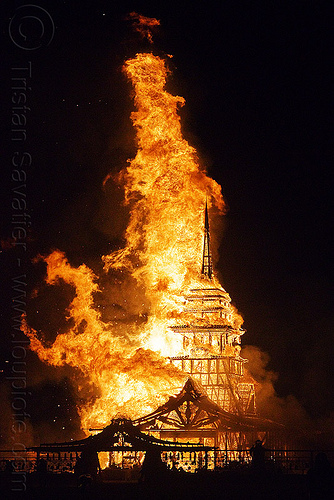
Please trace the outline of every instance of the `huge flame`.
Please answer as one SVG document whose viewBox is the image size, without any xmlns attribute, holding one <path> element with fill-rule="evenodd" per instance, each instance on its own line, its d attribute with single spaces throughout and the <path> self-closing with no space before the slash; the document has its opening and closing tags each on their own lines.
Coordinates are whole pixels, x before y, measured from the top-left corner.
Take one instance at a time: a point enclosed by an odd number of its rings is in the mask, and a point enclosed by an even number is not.
<svg viewBox="0 0 334 500">
<path fill-rule="evenodd" d="M 59 334 L 51 347 L 44 344 L 40 335 L 24 321 L 23 327 L 31 342 L 31 347 L 44 362 L 57 366 L 66 364 L 76 368 L 77 386 L 94 385 L 96 399 L 79 407 L 83 428 L 106 425 L 116 413 L 120 412 L 134 418 L 153 410 L 166 394 L 182 384 L 185 377 L 162 357 L 177 354 L 181 349 L 180 341 L 168 328 L 168 324 L 178 322 L 184 302 L 183 295 L 189 288 L 207 287 L 200 276 L 202 251 L 205 198 L 219 211 L 223 211 L 224 205 L 220 186 L 200 167 L 195 149 L 183 138 L 178 108 L 184 104 L 184 98 L 169 94 L 165 89 L 168 71 L 164 60 L 150 53 L 142 53 L 124 63 L 124 71 L 133 84 L 136 111 L 132 113 L 132 120 L 137 132 L 138 148 L 136 156 L 121 173 L 118 179 L 125 187 L 125 201 L 130 207 L 130 219 L 125 235 L 126 244 L 123 248 L 103 258 L 106 270 L 120 271 L 126 269 L 144 290 L 150 304 L 148 318 L 139 331 L 128 326 L 121 335 L 115 324 L 103 322 L 100 314 L 94 305 L 94 296 L 99 290 L 93 273 L 85 264 L 76 269 L 71 266 L 62 252 L 56 251 L 44 259 L 47 265 L 47 282 L 51 285 L 63 280 L 75 288 L 76 295 L 67 312 L 75 325 L 65 333 Z M 229 322 L 240 325 L 240 316 L 233 309 Z M 221 286 L 214 277 L 210 286 Z"/>
<path fill-rule="evenodd" d="M 203 286 L 199 274 L 201 263 L 203 239 L 204 205 L 207 195 L 220 211 L 225 208 L 220 187 L 198 164 L 196 150 L 183 138 L 178 108 L 185 103 L 182 97 L 172 95 L 165 90 L 166 78 L 168 73 L 164 60 L 147 52 L 125 62 L 124 70 L 134 86 L 136 111 L 132 113 L 132 120 L 137 131 L 138 147 L 137 155 L 120 175 L 125 185 L 125 200 L 132 207 L 130 221 L 125 235 L 126 247 L 104 258 L 106 268 L 130 268 L 134 277 L 143 284 L 152 304 L 151 315 L 145 329 L 146 345 L 167 355 L 175 354 L 175 338 L 170 341 L 167 331 L 167 320 L 182 310 L 182 297 L 181 292 L 192 286 Z"/>
</svg>

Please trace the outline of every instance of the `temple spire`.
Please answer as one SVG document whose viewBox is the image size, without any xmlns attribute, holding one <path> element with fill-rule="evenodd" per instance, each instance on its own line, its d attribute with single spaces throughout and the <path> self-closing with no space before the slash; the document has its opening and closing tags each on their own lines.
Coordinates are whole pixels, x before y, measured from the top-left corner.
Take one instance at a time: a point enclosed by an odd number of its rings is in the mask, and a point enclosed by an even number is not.
<svg viewBox="0 0 334 500">
<path fill-rule="evenodd" d="M 203 253 L 202 268 L 202 272 L 201 270 L 202 277 L 208 277 L 211 281 L 213 274 L 212 265 L 212 261 L 210 247 L 209 219 L 208 214 L 207 200 L 206 198 L 205 210 L 205 214 L 204 235 Z"/>
</svg>

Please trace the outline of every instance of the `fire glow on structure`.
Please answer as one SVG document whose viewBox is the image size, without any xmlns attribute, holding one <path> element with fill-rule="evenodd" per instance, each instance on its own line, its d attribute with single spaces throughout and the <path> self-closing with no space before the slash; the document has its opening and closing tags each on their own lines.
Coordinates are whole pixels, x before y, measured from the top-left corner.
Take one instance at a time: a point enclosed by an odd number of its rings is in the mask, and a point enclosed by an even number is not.
<svg viewBox="0 0 334 500">
<path fill-rule="evenodd" d="M 56 251 L 43 258 L 47 265 L 47 284 L 54 285 L 62 280 L 75 287 L 76 295 L 68 309 L 68 316 L 75 324 L 65 333 L 59 334 L 51 346 L 43 344 L 42 335 L 23 321 L 23 329 L 30 339 L 32 348 L 44 362 L 56 366 L 68 365 L 76 368 L 75 378 L 78 390 L 86 385 L 95 388 L 95 399 L 78 408 L 83 428 L 104 427 L 117 413 L 135 419 L 151 412 L 182 388 L 189 374 L 201 384 L 211 399 L 226 411 L 239 414 L 251 414 L 255 412 L 254 385 L 244 378 L 244 360 L 240 355 L 240 339 L 244 332 L 241 328 L 242 319 L 233 306 L 227 292 L 223 289 L 213 271 L 211 256 L 208 209 L 223 214 L 224 204 L 220 186 L 200 168 L 195 149 L 183 138 L 178 110 L 184 103 L 184 98 L 170 94 L 164 89 L 168 72 L 165 61 L 151 53 L 140 53 L 125 63 L 124 72 L 131 81 L 135 92 L 134 102 L 136 109 L 131 116 L 137 135 L 138 148 L 136 155 L 116 179 L 124 188 L 126 202 L 130 210 L 130 220 L 126 230 L 124 247 L 104 257 L 105 270 L 121 280 L 130 275 L 144 292 L 150 308 L 146 322 L 136 325 L 124 325 L 124 335 L 119 335 L 119 325 L 104 322 L 94 303 L 94 294 L 99 291 L 94 273 L 84 264 L 77 268 L 71 266 L 62 252 Z"/>
<path fill-rule="evenodd" d="M 241 344 L 240 338 L 244 331 L 239 327 L 231 325 L 233 313 L 231 309 L 231 300 L 227 292 L 221 287 L 212 286 L 213 274 L 211 254 L 208 212 L 206 205 L 205 210 L 204 243 L 203 248 L 202 276 L 203 282 L 202 287 L 191 289 L 185 297 L 186 302 L 184 312 L 190 322 L 171 326 L 170 329 L 176 334 L 181 334 L 183 338 L 183 354 L 169 358 L 173 363 L 184 372 L 189 373 L 200 382 L 210 399 L 227 412 L 241 414 L 255 414 L 255 397 L 254 384 L 243 382 L 245 360 L 240 356 Z"/>
</svg>

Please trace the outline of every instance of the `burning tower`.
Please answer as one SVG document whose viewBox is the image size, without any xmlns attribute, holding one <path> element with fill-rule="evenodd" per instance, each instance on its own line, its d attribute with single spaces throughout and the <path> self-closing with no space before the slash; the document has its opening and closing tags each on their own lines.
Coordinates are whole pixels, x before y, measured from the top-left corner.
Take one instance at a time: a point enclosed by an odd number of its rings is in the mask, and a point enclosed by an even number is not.
<svg viewBox="0 0 334 500">
<path fill-rule="evenodd" d="M 182 336 L 183 351 L 177 356 L 170 357 L 171 362 L 177 367 L 198 380 L 206 391 L 210 399 L 227 412 L 242 414 L 255 414 L 255 397 L 254 384 L 243 382 L 245 359 L 240 356 L 241 344 L 241 337 L 245 331 L 231 322 L 233 314 L 230 296 L 222 287 L 216 287 L 213 281 L 212 259 L 210 248 L 210 239 L 208 209 L 206 201 L 205 212 L 204 236 L 202 268 L 201 273 L 203 286 L 190 289 L 184 299 L 184 324 L 177 324 L 170 327 L 173 334 Z"/>
</svg>

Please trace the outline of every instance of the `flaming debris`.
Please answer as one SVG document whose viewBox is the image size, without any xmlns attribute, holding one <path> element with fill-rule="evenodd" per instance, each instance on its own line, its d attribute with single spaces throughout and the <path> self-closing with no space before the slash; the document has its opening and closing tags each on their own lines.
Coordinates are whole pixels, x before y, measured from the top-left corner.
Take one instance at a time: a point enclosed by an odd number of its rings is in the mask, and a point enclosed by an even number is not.
<svg viewBox="0 0 334 500">
<path fill-rule="evenodd" d="M 72 325 L 67 332 L 58 335 L 52 345 L 46 345 L 41 334 L 30 327 L 24 318 L 22 329 L 31 340 L 31 349 L 36 352 L 41 360 L 55 366 L 68 365 L 75 368 L 75 379 L 79 392 L 86 386 L 94 388 L 95 400 L 82 405 L 79 409 L 83 428 L 104 426 L 118 413 L 134 418 L 152 411 L 185 382 L 184 362 L 178 367 L 166 360 L 166 356 L 172 358 L 195 352 L 223 358 L 220 366 L 226 365 L 229 357 L 234 357 L 241 367 L 244 361 L 239 354 L 242 319 L 230 303 L 230 298 L 214 275 L 201 276 L 203 241 L 203 218 L 205 201 L 218 212 L 223 213 L 224 205 L 220 186 L 200 168 L 195 149 L 183 138 L 178 110 L 184 103 L 184 98 L 167 93 L 165 86 L 168 71 L 164 60 L 150 53 L 141 53 L 125 62 L 124 72 L 131 81 L 135 92 L 134 102 L 136 109 L 131 116 L 137 134 L 138 148 L 136 156 L 120 174 L 118 180 L 124 186 L 125 202 L 130 208 L 130 219 L 125 234 L 125 247 L 103 257 L 105 269 L 120 277 L 130 273 L 132 277 L 144 291 L 150 306 L 147 320 L 134 328 L 124 324 L 122 335 L 119 335 L 119 325 L 104 322 L 94 304 L 94 296 L 100 292 L 94 273 L 84 264 L 77 268 L 72 267 L 63 253 L 58 250 L 43 258 L 47 265 L 46 283 L 53 285 L 62 280 L 74 287 L 76 294 L 68 309 L 68 317 Z M 216 329 L 215 335 L 204 335 L 200 345 L 191 345 L 185 334 L 190 324 L 198 329 Z M 147 39 L 151 40 L 150 28 L 160 22 L 131 13 L 132 18 L 138 20 L 138 27 L 145 27 Z M 200 316 L 190 306 L 200 309 Z M 232 387 L 235 381 L 224 381 Z M 212 309 L 203 311 L 207 303 Z M 242 369 L 237 376 L 239 383 Z M 213 346 L 214 338 L 219 343 Z"/>
<path fill-rule="evenodd" d="M 160 21 L 154 18 L 149 18 L 135 12 L 131 12 L 128 17 L 132 22 L 132 25 L 135 31 L 136 31 L 140 34 L 142 38 L 146 38 L 150 43 L 153 43 L 152 33 L 151 30 L 160 25 Z"/>
</svg>

